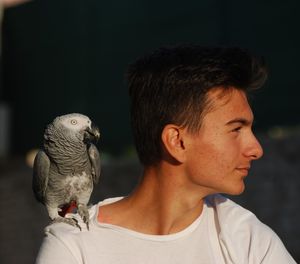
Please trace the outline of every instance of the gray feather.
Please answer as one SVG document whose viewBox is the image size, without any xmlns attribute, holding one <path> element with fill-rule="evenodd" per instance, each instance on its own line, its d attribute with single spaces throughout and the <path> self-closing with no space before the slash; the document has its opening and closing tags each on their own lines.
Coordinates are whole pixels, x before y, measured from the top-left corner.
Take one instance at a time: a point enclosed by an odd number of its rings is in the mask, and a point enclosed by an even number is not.
<svg viewBox="0 0 300 264">
<path fill-rule="evenodd" d="M 92 144 L 90 144 L 90 146 L 88 150 L 90 161 L 91 161 L 92 169 L 93 180 L 94 184 L 97 184 L 99 181 L 101 171 L 100 156 L 100 155 L 97 148 Z"/>
<path fill-rule="evenodd" d="M 33 178 L 32 185 L 33 191 L 37 200 L 43 203 L 44 203 L 44 199 L 46 190 L 47 189 L 49 172 L 50 165 L 50 161 L 46 153 L 42 150 L 40 150 L 37 154 L 35 158 L 33 170 Z"/>
<path fill-rule="evenodd" d="M 55 118 L 53 122 L 47 126 L 44 135 L 44 139 L 43 150 L 39 151 L 35 159 L 33 175 L 33 191 L 38 201 L 42 202 L 46 206 L 51 219 L 59 218 L 58 212 L 62 206 L 75 201 L 81 210 L 80 214 L 88 226 L 88 213 L 86 207 L 93 189 L 94 184 L 98 183 L 101 169 L 100 164 L 100 156 L 98 150 L 92 142 L 95 138 L 98 139 L 100 135 L 98 128 L 92 125 L 91 121 L 88 117 L 81 114 L 69 114 Z"/>
</svg>

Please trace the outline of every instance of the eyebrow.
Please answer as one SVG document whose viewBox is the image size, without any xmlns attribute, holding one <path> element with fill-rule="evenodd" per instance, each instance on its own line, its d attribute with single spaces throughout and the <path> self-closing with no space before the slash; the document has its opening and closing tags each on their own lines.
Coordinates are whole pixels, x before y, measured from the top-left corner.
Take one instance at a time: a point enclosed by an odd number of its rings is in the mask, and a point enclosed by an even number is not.
<svg viewBox="0 0 300 264">
<path fill-rule="evenodd" d="M 226 125 L 231 125 L 237 123 L 238 123 L 245 126 L 251 125 L 253 123 L 252 119 L 251 121 L 247 119 L 243 118 L 237 118 L 233 119 L 227 122 Z"/>
</svg>

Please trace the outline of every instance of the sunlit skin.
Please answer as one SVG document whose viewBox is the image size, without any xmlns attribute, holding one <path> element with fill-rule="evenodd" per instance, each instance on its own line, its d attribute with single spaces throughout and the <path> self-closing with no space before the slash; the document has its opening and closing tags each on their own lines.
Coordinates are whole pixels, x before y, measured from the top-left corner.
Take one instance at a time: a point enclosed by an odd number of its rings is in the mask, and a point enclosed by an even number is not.
<svg viewBox="0 0 300 264">
<path fill-rule="evenodd" d="M 252 161 L 261 157 L 263 153 L 262 149 L 252 132 L 253 114 L 244 93 L 234 88 L 220 97 L 222 88 L 215 88 L 209 92 L 208 96 L 213 102 L 212 108 L 204 117 L 200 130 L 196 133 L 190 133 L 188 129 L 172 124 L 166 125 L 162 133 L 163 158 L 159 164 L 145 168 L 142 180 L 134 191 L 127 197 L 117 202 L 99 207 L 98 222 L 116 225 L 146 234 L 161 235 L 175 233 L 184 229 L 189 225 L 201 214 L 205 196 L 215 193 L 240 194 L 244 189 L 244 179 L 247 175 Z"/>
<path fill-rule="evenodd" d="M 242 193 L 245 187 L 243 180 L 248 174 L 252 161 L 261 157 L 263 153 L 262 148 L 252 132 L 253 114 L 243 91 L 233 90 L 215 103 L 213 110 L 205 115 L 202 126 L 198 134 L 192 135 L 190 141 L 187 142 L 189 150 L 186 165 L 186 171 L 188 176 L 194 183 L 207 188 L 208 193 L 223 193 L 235 195 Z M 220 90 L 216 90 L 209 93 L 212 98 L 216 97 L 220 94 Z"/>
</svg>

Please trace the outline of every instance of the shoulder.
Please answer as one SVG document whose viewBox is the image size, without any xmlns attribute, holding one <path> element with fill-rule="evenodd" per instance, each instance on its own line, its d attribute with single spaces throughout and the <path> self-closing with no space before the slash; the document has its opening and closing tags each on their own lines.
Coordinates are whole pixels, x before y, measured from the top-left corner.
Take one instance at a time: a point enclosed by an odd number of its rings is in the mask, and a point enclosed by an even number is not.
<svg viewBox="0 0 300 264">
<path fill-rule="evenodd" d="M 68 234 L 73 235 L 80 234 L 87 231 L 87 229 L 86 225 L 78 213 L 67 213 L 64 218 L 68 218 L 75 219 L 80 227 L 81 228 L 64 223 L 52 223 L 46 227 L 45 228 L 44 230 L 46 235 L 50 234 L 56 236 L 60 235 L 64 235 L 64 236 Z M 89 210 L 89 221 L 92 225 L 93 224 L 99 207 L 104 201 L 100 201 L 100 202 L 89 207 L 88 212 Z"/>
<path fill-rule="evenodd" d="M 243 229 L 247 227 L 252 230 L 259 229 L 263 229 L 267 231 L 272 233 L 271 229 L 264 224 L 250 211 L 244 208 L 228 198 L 221 195 L 211 195 L 206 198 L 206 203 L 208 207 L 212 209 L 215 213 L 218 221 L 221 226 L 225 229 L 229 229 L 233 232 L 237 231 L 241 228 Z"/>
<path fill-rule="evenodd" d="M 80 263 L 80 251 L 78 246 L 78 242 L 79 232 L 82 232 L 77 228 L 65 223 L 53 223 L 46 227 L 44 231 L 45 235 L 37 257 L 36 262 L 37 264 L 42 263 L 58 263 L 56 264 L 65 263 Z"/>
<path fill-rule="evenodd" d="M 68 218 L 72 218 L 76 220 L 81 229 L 77 227 L 64 223 L 55 223 L 51 224 L 45 228 L 45 234 L 48 235 L 53 235 L 57 237 L 63 237 L 74 236 L 83 234 L 88 231 L 86 225 L 83 221 L 79 214 L 75 213 L 69 213 L 64 217 Z M 123 197 L 117 197 L 113 198 L 109 198 L 99 202 L 89 207 L 89 215 L 90 229 L 93 230 L 98 227 L 97 222 L 97 217 L 99 209 L 100 206 L 112 203 L 117 201 L 121 199 Z"/>
<path fill-rule="evenodd" d="M 75 219 L 80 227 L 81 228 L 65 223 L 51 223 L 50 225 L 46 226 L 44 230 L 45 234 L 45 239 L 49 241 L 60 241 L 64 246 L 68 246 L 73 247 L 71 246 L 76 244 L 76 240 L 85 233 L 89 232 L 86 225 L 81 218 L 77 213 L 70 213 L 66 214 L 65 218 L 70 218 Z M 97 204 L 90 207 L 89 210 L 90 226 L 93 225 L 94 219 L 98 209 L 99 204 Z"/>
<path fill-rule="evenodd" d="M 221 195 L 214 195 L 207 197 L 206 202 L 208 207 L 214 212 L 216 224 L 220 232 L 221 237 L 231 238 L 235 240 L 239 239 L 242 241 L 248 241 L 256 236 L 262 237 L 264 239 L 274 239 L 275 234 L 269 227 L 264 224 L 250 211 L 246 209 L 229 199 Z"/>
<path fill-rule="evenodd" d="M 250 211 L 246 209 L 229 199 L 221 195 L 212 195 L 206 198 L 207 207 L 213 212 L 215 223 L 222 249 L 224 254 L 230 255 L 230 258 L 238 260 L 244 259 L 246 262 L 251 260 L 255 263 L 295 263 L 290 256 L 277 234 L 269 227 L 263 223 Z M 268 259 L 271 260 L 267 262 L 261 262 Z M 244 263 L 242 260 L 240 263 Z"/>
<path fill-rule="evenodd" d="M 90 231 L 87 229 L 85 224 L 77 214 L 67 214 L 66 217 L 71 218 L 75 218 L 80 226 L 81 230 L 77 227 L 64 223 L 53 223 L 44 228 L 45 235 L 36 260 L 36 263 L 58 263 L 56 264 L 65 263 L 82 263 L 82 242 L 85 237 L 89 237 L 95 231 L 92 230 L 90 224 Z M 93 220 L 98 209 L 98 204 L 92 206 L 89 210 L 91 224 Z"/>
<path fill-rule="evenodd" d="M 238 220 L 249 221 L 255 221 L 253 222 L 259 221 L 255 215 L 250 211 L 224 196 L 219 194 L 214 194 L 216 195 L 211 195 L 207 197 L 206 197 L 205 201 L 208 207 L 209 207 L 213 208 L 221 219 L 224 220 L 230 220 L 234 219 L 240 221 Z"/>
</svg>

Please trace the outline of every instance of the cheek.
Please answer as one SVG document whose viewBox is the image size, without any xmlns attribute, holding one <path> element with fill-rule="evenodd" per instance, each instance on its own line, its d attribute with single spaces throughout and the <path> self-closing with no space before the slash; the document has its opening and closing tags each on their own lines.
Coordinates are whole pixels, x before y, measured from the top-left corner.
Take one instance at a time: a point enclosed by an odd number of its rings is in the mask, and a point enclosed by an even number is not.
<svg viewBox="0 0 300 264">
<path fill-rule="evenodd" d="M 205 150 L 201 152 L 202 160 L 202 165 L 207 171 L 211 176 L 220 178 L 225 177 L 226 172 L 230 171 L 235 168 L 235 164 L 238 159 L 238 152 L 234 149 L 232 144 L 222 144 L 225 142 L 218 142 L 218 141 L 213 144 L 208 145 L 202 150 Z"/>
<path fill-rule="evenodd" d="M 212 154 L 207 157 L 207 164 L 209 164 L 209 168 L 210 172 L 213 176 L 214 177 L 222 178 L 223 177 L 225 172 L 229 170 L 231 166 L 231 164 L 228 153 L 225 151 L 219 149 L 214 149 L 216 150 L 210 153 Z"/>
<path fill-rule="evenodd" d="M 220 171 L 225 169 L 226 163 L 224 160 L 224 156 L 223 152 L 219 150 L 217 145 L 213 144 L 203 144 L 200 146 L 198 146 L 197 150 L 196 150 L 192 153 L 190 158 L 191 164 L 190 168 L 192 169 L 192 173 L 197 175 L 201 175 L 201 177 L 207 178 L 211 178 L 212 175 L 217 174 L 219 170 Z"/>
</svg>

